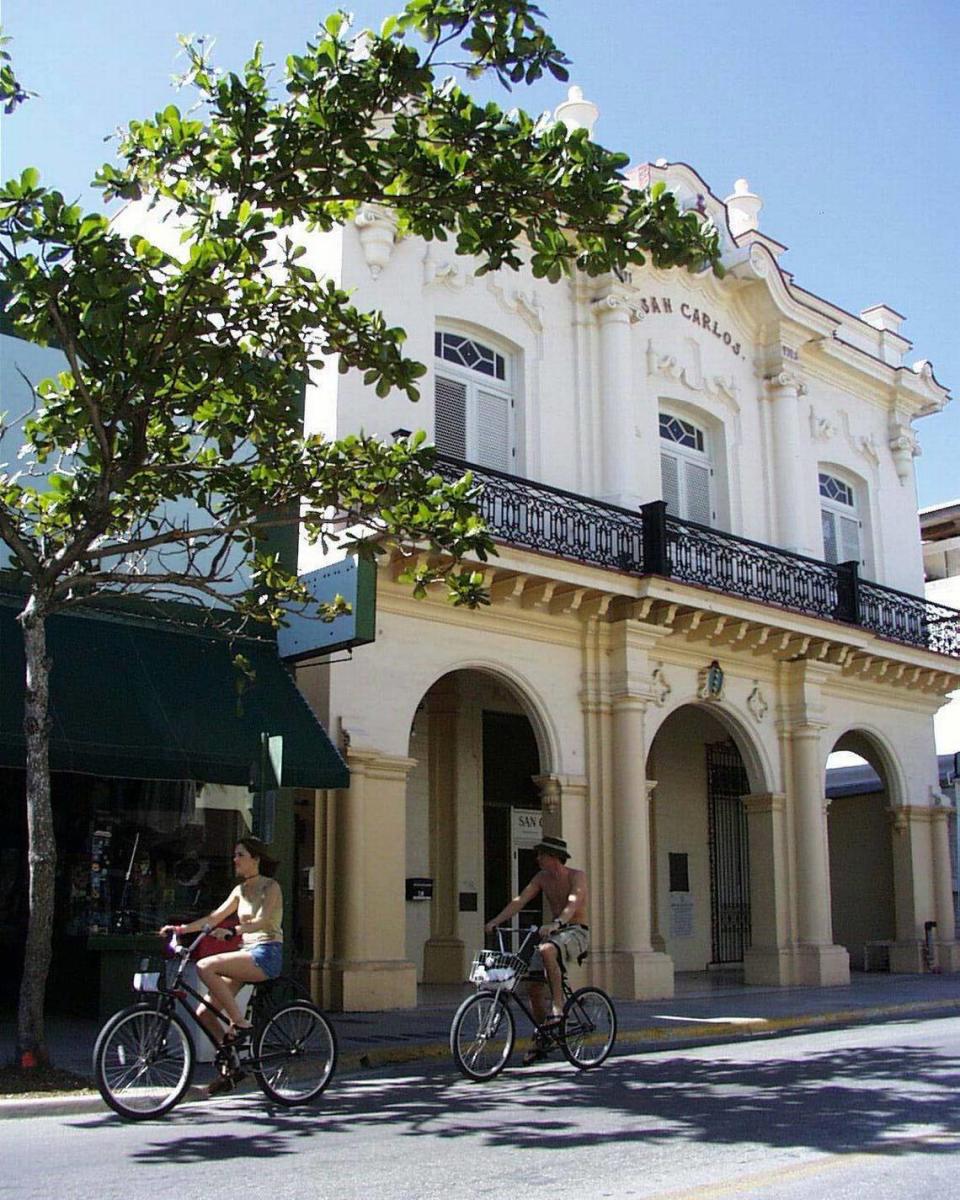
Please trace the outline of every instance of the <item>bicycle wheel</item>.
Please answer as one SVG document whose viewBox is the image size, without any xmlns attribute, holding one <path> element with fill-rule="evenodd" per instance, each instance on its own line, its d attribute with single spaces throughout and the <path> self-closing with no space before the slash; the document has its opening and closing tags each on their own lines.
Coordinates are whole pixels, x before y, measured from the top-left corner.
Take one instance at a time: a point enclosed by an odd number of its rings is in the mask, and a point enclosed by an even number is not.
<svg viewBox="0 0 960 1200">
<path fill-rule="evenodd" d="M 160 1012 L 149 1004 L 140 1004 L 119 1012 L 104 1025 L 96 1041 L 93 1059 L 94 1073 L 101 1096 L 114 1111 L 128 1120 L 144 1120 L 164 1115 L 179 1101 L 189 1086 L 196 1054 L 189 1031 L 177 1015 Z"/>
<path fill-rule="evenodd" d="M 578 1068 L 586 1069 L 598 1066 L 607 1058 L 613 1046 L 617 1030 L 617 1021 L 613 1004 L 605 992 L 598 988 L 586 987 L 575 991 L 564 1006 L 561 1031 L 561 1047 L 568 1060 Z"/>
<path fill-rule="evenodd" d="M 508 1002 L 499 995 L 480 990 L 461 1004 L 453 1019 L 450 1034 L 451 1051 L 459 1069 L 470 1079 L 481 1082 L 494 1078 L 505 1066 L 512 1052 L 515 1039 L 515 1023 Z"/>
<path fill-rule="evenodd" d="M 288 1004 L 276 1010 L 268 1019 L 255 1039 L 255 1058 L 253 1066 L 258 1084 L 266 1096 L 280 1104 L 290 1107 L 311 1102 L 326 1088 L 334 1072 L 337 1056 L 337 1045 L 334 1030 L 324 1014 L 308 1001 L 299 1000 Z"/>
</svg>

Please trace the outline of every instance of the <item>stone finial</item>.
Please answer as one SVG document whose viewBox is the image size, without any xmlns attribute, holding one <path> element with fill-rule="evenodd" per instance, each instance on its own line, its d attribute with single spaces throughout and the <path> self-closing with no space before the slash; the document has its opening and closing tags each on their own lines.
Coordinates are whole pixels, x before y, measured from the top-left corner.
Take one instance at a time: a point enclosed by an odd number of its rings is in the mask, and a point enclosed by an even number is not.
<svg viewBox="0 0 960 1200">
<path fill-rule="evenodd" d="M 554 114 L 555 119 L 564 124 L 570 133 L 578 129 L 585 129 L 591 138 L 594 126 L 599 116 L 599 109 L 594 103 L 584 98 L 582 89 L 575 85 L 569 88 L 567 100 L 557 107 Z"/>
<path fill-rule="evenodd" d="M 725 199 L 730 228 L 734 237 L 738 237 L 748 232 L 758 230 L 759 226 L 759 214 L 762 207 L 762 199 L 750 191 L 747 179 L 742 178 L 735 181 L 733 194 Z"/>
</svg>

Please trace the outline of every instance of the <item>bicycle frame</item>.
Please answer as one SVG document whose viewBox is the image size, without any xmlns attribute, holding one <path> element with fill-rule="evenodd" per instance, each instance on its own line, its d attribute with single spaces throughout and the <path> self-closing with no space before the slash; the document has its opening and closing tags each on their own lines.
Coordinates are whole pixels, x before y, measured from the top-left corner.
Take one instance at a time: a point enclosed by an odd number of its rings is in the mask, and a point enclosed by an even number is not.
<svg viewBox="0 0 960 1200">
<path fill-rule="evenodd" d="M 200 1003 L 222 1023 L 228 1026 L 231 1022 L 228 1015 L 220 1010 L 200 992 L 185 981 L 183 975 L 190 960 L 190 955 L 192 951 L 209 931 L 209 926 L 205 926 L 189 945 L 178 942 L 173 953 L 180 961 L 171 984 L 162 983 L 158 979 L 157 996 L 157 1011 L 169 1014 L 174 1012 L 179 1001 L 184 1012 L 188 1014 L 193 1024 L 201 1030 L 214 1049 L 220 1051 L 222 1047 L 196 1014 L 195 1010 L 183 1002 L 188 996 Z M 139 993 L 145 998 L 150 993 Z"/>
<path fill-rule="evenodd" d="M 537 1021 L 532 1011 L 514 989 L 502 984 L 495 989 L 485 988 L 480 984 L 478 990 L 492 991 L 498 1000 L 502 997 L 505 1003 L 513 1002 L 524 1014 L 533 1027 L 536 1034 L 543 1036 L 553 1033 Z M 535 936 L 539 936 L 539 927 L 533 925 L 526 930 L 505 929 L 498 926 L 495 931 L 498 938 L 500 952 L 504 953 L 509 952 L 505 942 L 510 936 L 523 937 L 514 953 L 521 957 Z M 569 985 L 566 972 L 561 961 L 563 995 L 565 1000 L 573 994 Z M 517 986 L 525 982 L 534 983 L 540 986 L 548 986 L 545 980 L 529 980 L 525 974 L 518 982 Z"/>
</svg>

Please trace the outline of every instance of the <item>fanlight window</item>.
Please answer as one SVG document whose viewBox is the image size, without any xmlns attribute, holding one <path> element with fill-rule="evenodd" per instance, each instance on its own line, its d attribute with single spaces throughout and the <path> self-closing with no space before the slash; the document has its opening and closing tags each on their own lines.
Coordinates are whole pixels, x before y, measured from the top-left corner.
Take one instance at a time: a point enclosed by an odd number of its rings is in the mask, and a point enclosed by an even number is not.
<svg viewBox="0 0 960 1200">
<path fill-rule="evenodd" d="M 447 331 L 436 331 L 435 338 L 435 441 L 441 452 L 493 469 L 511 473 L 515 472 L 515 403 L 512 382 L 514 374 L 510 358 L 475 339 Z"/>
<path fill-rule="evenodd" d="M 708 451 L 708 439 L 703 429 L 673 414 L 661 412 L 659 419 L 661 446 L 661 470 L 662 496 L 669 512 L 684 519 L 707 525 L 713 525 L 714 516 L 711 481 L 713 474 L 712 463 Z"/>
<path fill-rule="evenodd" d="M 503 355 L 477 341 L 458 334 L 438 331 L 435 335 L 435 353 L 438 358 L 501 380 L 506 379 L 506 361 Z"/>
<path fill-rule="evenodd" d="M 821 501 L 821 518 L 825 561 L 832 563 L 855 561 L 862 564 L 861 522 L 858 513 L 854 488 L 847 482 L 828 473 L 820 472 L 818 478 Z"/>
</svg>

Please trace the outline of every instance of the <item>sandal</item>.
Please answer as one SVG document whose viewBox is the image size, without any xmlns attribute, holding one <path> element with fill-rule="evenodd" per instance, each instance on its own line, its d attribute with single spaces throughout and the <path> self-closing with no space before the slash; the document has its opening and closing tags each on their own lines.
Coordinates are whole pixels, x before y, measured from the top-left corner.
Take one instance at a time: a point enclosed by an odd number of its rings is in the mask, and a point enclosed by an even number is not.
<svg viewBox="0 0 960 1200">
<path fill-rule="evenodd" d="M 222 1046 L 239 1049 L 248 1045 L 252 1038 L 253 1030 L 253 1026 L 238 1026 L 231 1024 L 223 1035 Z"/>
<path fill-rule="evenodd" d="M 522 1066 L 528 1067 L 545 1060 L 548 1055 L 548 1050 L 539 1044 L 535 1044 L 525 1052 L 521 1061 Z"/>
</svg>

